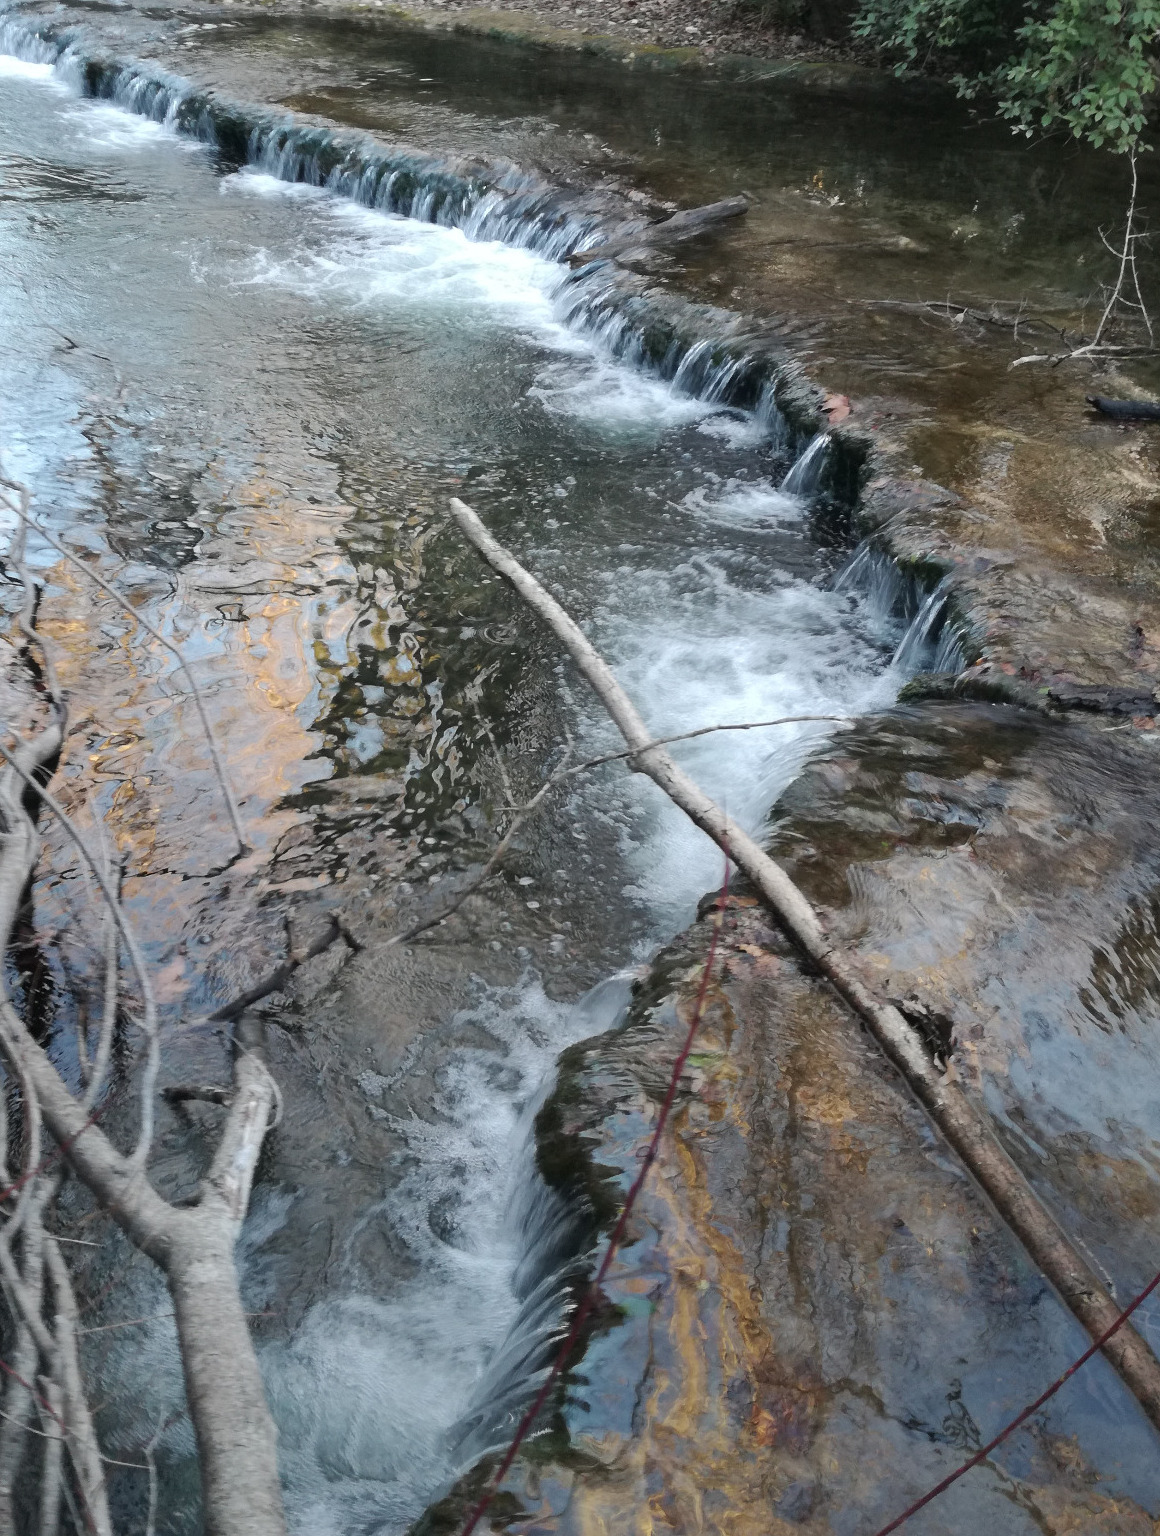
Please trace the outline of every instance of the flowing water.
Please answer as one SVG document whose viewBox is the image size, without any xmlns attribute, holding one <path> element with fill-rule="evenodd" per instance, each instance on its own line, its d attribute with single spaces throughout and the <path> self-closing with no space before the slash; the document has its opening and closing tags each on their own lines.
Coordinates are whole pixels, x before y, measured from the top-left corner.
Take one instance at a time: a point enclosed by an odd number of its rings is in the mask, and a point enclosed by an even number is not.
<svg viewBox="0 0 1160 1536">
<path fill-rule="evenodd" d="M 794 372 L 725 317 L 677 303 L 653 313 L 643 289 L 568 270 L 559 258 L 602 237 L 609 206 L 505 162 L 499 127 L 487 162 L 400 152 L 263 109 L 224 109 L 156 68 L 103 73 L 100 101 L 83 95 L 85 49 L 36 40 L 20 21 L 0 33 L 0 130 L 5 216 L 0 226 L 0 451 L 47 523 L 181 644 L 211 705 L 254 853 L 228 869 L 228 831 L 181 679 L 126 618 L 34 538 L 30 556 L 50 584 L 43 620 L 72 699 L 74 737 L 64 774 L 76 804 L 105 817 L 126 860 L 126 902 L 159 972 L 180 1076 L 222 1069 L 221 1043 L 182 1025 L 260 975 L 281 952 L 285 912 L 356 911 L 381 926 L 486 854 L 500 807 L 536 785 L 571 736 L 577 757 L 611 749 L 612 733 L 545 637 L 447 529 L 445 498 L 460 493 L 579 616 L 659 735 L 796 714 L 862 715 L 889 704 L 909 672 L 959 664 L 942 591 L 918 592 L 866 551 L 839 576 L 824 482 L 831 445 L 794 417 Z M 291 1521 L 299 1532 L 401 1531 L 518 1418 L 563 1318 L 563 1285 L 581 1239 L 571 1213 L 535 1175 L 530 1124 L 563 1049 L 616 1023 L 632 971 L 687 921 L 720 874 L 718 853 L 654 793 L 612 767 L 583 780 L 535 830 L 464 952 L 461 974 L 428 997 L 423 945 L 396 1007 L 413 1022 L 392 1054 L 334 1039 L 319 1078 L 337 1073 L 359 1116 L 346 1140 L 289 1106 L 285 1145 L 318 1141 L 313 1176 L 338 1213 L 328 1254 L 292 1319 L 264 1331 L 263 1361 L 282 1435 Z M 126 1452 L 160 1434 L 165 1529 L 190 1523 L 190 1451 L 171 1333 L 161 1318 L 100 1357 L 110 1421 Z M 752 830 L 833 726 L 815 723 L 704 737 L 676 750 L 698 780 Z M 277 1145 L 245 1239 L 245 1272 L 255 1311 L 283 1306 L 283 1271 L 262 1257 L 305 1199 Z M 37 893 L 59 1020 L 67 1019 L 67 977 L 90 965 L 73 881 L 55 876 Z M 162 1310 L 157 1280 L 139 1265 L 125 1291 L 130 1316 Z M 177 1168 L 190 1142 L 179 1125 L 160 1148 Z M 114 1487 L 124 1510 L 140 1507 L 141 1478 Z M 322 993 L 305 1002 L 306 1023 L 327 1010 Z"/>
<path fill-rule="evenodd" d="M 798 713 L 858 714 L 894 696 L 892 608 L 833 588 L 806 525 L 826 439 L 813 439 L 786 477 L 788 430 L 771 402 L 728 403 L 735 364 L 715 373 L 694 348 L 650 369 L 620 317 L 588 301 L 557 262 L 561 225 L 489 220 L 488 201 L 444 224 L 399 215 L 355 177 L 328 189 L 298 182 L 284 133 L 237 168 L 180 129 L 179 85 L 152 117 L 133 112 L 155 98 L 134 84 L 114 104 L 80 98 L 73 61 L 32 61 L 6 56 L 0 109 L 10 210 L 3 230 L 5 465 L 30 485 L 36 510 L 182 643 L 211 702 L 256 853 L 225 880 L 197 867 L 224 863 L 225 830 L 188 711 L 172 676 L 125 643 L 130 626 L 33 543 L 33 558 L 62 594 L 46 620 L 80 711 L 93 688 L 90 765 L 71 769 L 78 793 L 107 812 L 129 861 L 127 891 L 137 923 L 186 1008 L 228 991 L 241 966 L 222 904 L 244 931 L 273 899 L 434 880 L 477 848 L 494 795 L 491 739 L 526 779 L 570 731 L 581 754 L 608 748 L 610 732 L 531 626 L 445 530 L 442 500 L 458 489 L 582 617 L 659 734 Z M 406 1254 L 406 1277 L 344 1275 L 264 1355 L 286 1451 L 292 1519 L 300 1531 L 399 1530 L 512 1423 L 561 1318 L 560 1256 L 568 1220 L 534 1178 L 529 1118 L 562 1047 L 614 1023 L 628 983 L 604 983 L 578 1004 L 551 998 L 535 965 L 511 986 L 486 982 L 455 1027 L 486 1041 L 453 1049 L 403 1142 L 389 1193 L 361 1210 L 342 1243 L 380 1225 Z M 553 913 L 547 956 L 590 976 L 638 962 L 681 925 L 718 874 L 716 852 L 658 799 L 611 771 L 576 791 L 520 893 L 527 913 Z M 680 754 L 702 782 L 754 829 L 827 726 L 704 737 Z M 107 1368 L 137 1384 L 122 1443 L 173 1412 L 175 1364 L 168 1327 L 157 1324 Z M 165 1432 L 174 1468 L 189 1444 L 180 1424 Z M 134 1303 L 147 1314 L 160 1289 L 142 1274 Z M 546 658 L 559 692 L 535 696 Z M 277 1227 L 281 1205 L 272 1197 L 255 1222 Z M 371 1096 L 391 1085 L 371 1071 Z"/>
</svg>

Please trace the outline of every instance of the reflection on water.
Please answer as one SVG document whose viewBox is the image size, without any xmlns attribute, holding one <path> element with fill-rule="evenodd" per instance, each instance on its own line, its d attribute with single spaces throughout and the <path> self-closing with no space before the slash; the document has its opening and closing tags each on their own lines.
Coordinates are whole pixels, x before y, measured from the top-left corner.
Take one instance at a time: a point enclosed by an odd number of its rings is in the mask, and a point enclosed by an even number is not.
<svg viewBox="0 0 1160 1536">
<path fill-rule="evenodd" d="M 363 920 L 479 858 L 496 812 L 495 749 L 532 784 L 568 729 L 584 751 L 605 749 L 609 732 L 502 590 L 446 532 L 442 500 L 458 489 L 590 622 L 659 732 L 806 710 L 857 711 L 893 694 L 891 616 L 825 586 L 827 568 L 803 534 L 804 498 L 775 490 L 785 458 L 767 420 L 619 363 L 596 334 L 569 329 L 556 301 L 566 273 L 536 254 L 387 215 L 248 171 L 226 175 L 160 125 L 139 132 L 106 105 L 72 101 L 33 75 L 0 107 L 19 185 L 71 177 L 84 213 L 54 199 L 49 230 L 31 219 L 5 233 L 16 346 L 5 354 L 5 455 L 31 482 L 38 509 L 183 647 L 215 716 L 255 854 L 219 875 L 226 829 L 188 702 L 168 662 L 141 645 L 130 618 L 32 546 L 51 587 L 43 615 L 68 690 L 86 708 L 65 772 L 71 795 L 105 817 L 127 862 L 126 897 L 165 980 L 171 1038 L 184 1070 L 220 1071 L 220 1043 L 181 1033 L 180 1019 L 235 991 L 282 950 L 281 914 L 338 905 Z M 402 1529 L 447 1479 L 506 1431 L 560 1322 L 561 1255 L 535 1260 L 555 1222 L 529 1166 L 528 1115 L 562 1047 L 613 1022 L 617 1005 L 550 1003 L 532 971 L 507 992 L 487 988 L 470 1012 L 467 977 L 446 991 L 445 1024 L 343 1079 L 365 1127 L 348 1145 L 379 1174 L 377 1199 L 339 1195 L 346 1151 L 320 1177 L 342 1210 L 325 1287 L 314 1276 L 300 1326 L 265 1349 L 298 1530 Z M 717 876 L 714 850 L 636 782 L 609 772 L 574 795 L 527 851 L 505 907 L 541 936 L 566 977 L 604 972 L 648 952 Z M 819 736 L 816 726 L 690 744 L 688 764 L 754 828 Z M 104 1375 L 114 1436 L 126 1454 L 145 1433 L 128 1363 L 113 1350 Z M 139 1350 L 155 1362 L 150 1408 L 180 1399 L 165 1325 Z M 163 1443 L 170 1522 L 187 1480 L 188 1434 L 177 1424 Z M 62 881 L 40 895 L 41 920 L 77 932 L 83 898 Z M 523 936 L 509 917 L 471 962 L 484 977 Z M 265 1242 L 304 1220 L 288 1187 Z M 391 1255 L 382 1268 L 367 1260 L 371 1239 Z"/>
</svg>

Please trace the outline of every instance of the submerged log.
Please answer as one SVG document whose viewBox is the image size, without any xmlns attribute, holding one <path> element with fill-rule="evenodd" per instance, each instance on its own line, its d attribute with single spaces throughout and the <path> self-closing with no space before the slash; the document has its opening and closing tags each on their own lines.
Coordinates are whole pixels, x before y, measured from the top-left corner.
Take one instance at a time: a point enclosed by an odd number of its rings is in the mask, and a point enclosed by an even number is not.
<svg viewBox="0 0 1160 1536">
<path fill-rule="evenodd" d="M 749 206 L 748 198 L 739 195 L 693 209 L 680 211 L 661 221 L 630 230 L 594 248 L 574 253 L 569 260 L 572 266 L 579 267 L 598 260 L 613 259 L 623 253 L 677 244 L 717 227 L 723 223 L 747 213 Z"/>
<path fill-rule="evenodd" d="M 1097 395 L 1085 396 L 1086 402 L 1098 412 L 1115 420 L 1126 421 L 1160 421 L 1160 403 L 1128 400 L 1118 400 Z"/>
<path fill-rule="evenodd" d="M 564 645 L 632 750 L 628 765 L 648 775 L 725 853 L 752 883 L 789 936 L 859 1016 L 1023 1247 L 1094 1341 L 1101 1339 L 1120 1317 L 1121 1308 L 1002 1147 L 985 1112 L 936 1066 L 920 1035 L 897 1007 L 876 997 L 858 975 L 848 956 L 832 944 L 811 904 L 783 869 L 659 747 L 608 665 L 567 612 L 517 560 L 493 538 L 471 507 L 452 497 L 451 512 L 462 533 L 496 572 L 507 580 Z M 1153 1425 L 1160 1432 L 1160 1362 L 1131 1324 L 1122 1324 L 1102 1349 Z"/>
</svg>

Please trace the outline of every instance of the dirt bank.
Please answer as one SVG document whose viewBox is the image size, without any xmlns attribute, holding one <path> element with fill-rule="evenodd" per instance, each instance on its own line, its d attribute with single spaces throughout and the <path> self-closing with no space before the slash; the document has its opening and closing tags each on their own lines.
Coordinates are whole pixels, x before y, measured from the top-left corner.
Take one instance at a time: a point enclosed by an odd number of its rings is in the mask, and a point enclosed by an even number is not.
<svg viewBox="0 0 1160 1536">
<path fill-rule="evenodd" d="M 349 15 L 383 13 L 396 20 L 461 31 L 503 35 L 632 58 L 666 55 L 657 62 L 715 64 L 751 59 L 806 65 L 861 62 L 872 66 L 874 56 L 848 36 L 845 6 L 840 3 L 807 5 L 792 25 L 778 20 L 778 8 L 729 0 L 507 0 L 502 4 L 482 6 L 463 0 L 433 0 L 394 5 L 387 0 L 273 0 L 262 10 L 275 14 Z M 238 0 L 220 0 L 227 7 Z"/>
</svg>

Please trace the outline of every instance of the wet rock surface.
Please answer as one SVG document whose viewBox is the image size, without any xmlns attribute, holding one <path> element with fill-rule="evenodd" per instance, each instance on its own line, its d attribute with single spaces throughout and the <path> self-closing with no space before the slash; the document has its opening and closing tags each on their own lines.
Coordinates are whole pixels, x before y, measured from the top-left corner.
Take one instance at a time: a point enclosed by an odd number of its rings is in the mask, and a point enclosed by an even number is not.
<svg viewBox="0 0 1160 1536">
<path fill-rule="evenodd" d="M 1039 710 L 1076 711 L 1130 717 L 1138 729 L 1153 731 L 1160 687 L 1160 608 L 1147 563 L 1134 566 L 1129 578 L 1114 541 L 1092 555 L 1082 572 L 1071 554 L 1061 557 L 1056 533 L 1036 539 L 1002 524 L 993 503 L 985 512 L 937 484 L 878 474 L 868 485 L 858 512 L 874 540 L 902 564 L 931 572 L 928 579 L 944 579 L 968 665 L 956 683 L 960 694 L 1011 700 Z M 1132 537 L 1127 509 L 1109 521 L 1120 537 Z M 1139 443 L 1128 450 L 1139 461 L 1151 450 Z"/>
<path fill-rule="evenodd" d="M 1160 871 L 1156 834 L 1154 745 L 1128 729 L 1045 722 L 1004 707 L 942 704 L 884 719 L 850 736 L 809 770 L 779 803 L 775 846 L 808 893 L 831 913 L 831 930 L 858 953 L 868 981 L 890 995 L 913 997 L 951 1023 L 950 1072 L 984 1096 L 1012 1155 L 1073 1232 L 1078 1232 L 1125 1297 L 1155 1273 L 1160 1189 L 1155 900 Z"/>
<path fill-rule="evenodd" d="M 1084 1339 L 847 1011 L 797 961 L 756 904 L 743 895 L 727 902 L 719 969 L 664 1149 L 648 1180 L 586 1346 L 546 1435 L 502 1487 L 498 1524 L 507 1531 L 874 1531 L 961 1461 L 1079 1353 Z M 900 876 L 894 900 L 851 900 L 886 862 L 952 860 L 992 836 L 995 850 L 1021 836 L 1014 779 L 1005 810 L 954 814 L 953 795 L 975 754 L 1026 751 L 1041 727 L 1011 713 L 960 709 L 881 723 L 806 774 L 782 804 L 781 845 L 800 848 L 795 867 L 817 900 L 831 899 L 837 932 L 858 946 L 873 979 L 956 1016 L 952 1070 L 979 1087 L 985 1057 L 998 1081 L 1038 1033 L 1075 1052 L 1067 1021 L 1015 1011 L 1002 1027 L 967 1022 L 983 1013 L 980 992 L 951 994 L 898 953 L 953 927 L 982 974 L 1010 971 L 1000 936 L 979 926 L 968 903 L 926 903 L 922 871 Z M 1149 1426 L 1101 1360 L 1027 1429 L 915 1522 L 929 1533 L 1152 1531 L 1157 1500 Z M 608 1209 L 632 1178 L 693 1005 L 713 919 L 710 914 L 662 956 L 620 1031 L 570 1052 L 538 1127 L 541 1169 L 596 1210 Z M 1154 1211 L 1160 1192 L 1149 1123 L 1138 1123 L 1135 1150 L 1070 1131 L 1029 1106 L 1024 1123 L 1067 1174 L 1044 1191 L 1114 1267 L 1126 1296 L 1154 1248 Z M 1022 789 L 1035 843 L 1058 841 L 1087 864 L 1092 906 L 1129 872 L 1110 854 L 1115 832 L 1086 799 L 1086 847 L 1068 772 L 1056 779 L 1056 806 Z M 1028 943 L 1023 985 L 1042 996 L 1057 950 Z M 418 1529 L 451 1531 L 467 1497 L 462 1489 Z M 884 971 L 880 911 L 893 916 L 894 954 Z M 887 793 L 890 771 L 910 780 L 911 795 Z M 1086 961 L 1100 967 L 1089 930 Z"/>
<path fill-rule="evenodd" d="M 723 920 L 721 962 L 661 1159 L 650 1175 L 588 1341 L 545 1438 L 504 1486 L 501 1525 L 511 1531 L 872 1532 L 948 1472 L 1046 1386 L 1085 1345 L 1081 1332 L 964 1174 L 858 1024 L 801 965 L 750 897 L 733 896 Z M 1160 1190 L 1155 894 L 1160 873 L 1152 751 L 1137 735 L 1050 721 L 1004 706 L 952 703 L 900 710 L 842 735 L 800 777 L 776 807 L 773 847 L 858 959 L 866 980 L 925 1023 L 950 1072 L 989 1106 L 1008 1150 L 1125 1301 L 1155 1273 Z M 1149 1427 L 1108 1367 L 1098 1359 L 1007 1445 L 914 1522 L 920 1532 L 1153 1532 L 1159 1493 Z M 570 1053 L 538 1127 L 543 1172 L 598 1213 L 613 1207 L 632 1177 L 693 1004 L 713 919 L 711 911 L 660 958 L 621 1030 Z M 421 1529 L 449 1531 L 462 1503 L 451 1499 Z M 1155 1339 L 1160 1315 L 1149 1308 L 1140 1327 Z"/>
</svg>

